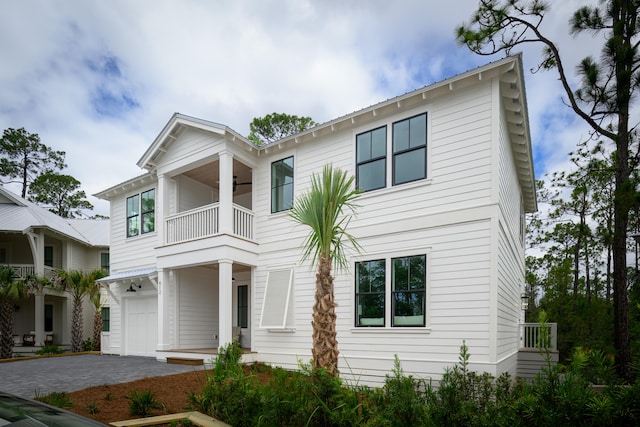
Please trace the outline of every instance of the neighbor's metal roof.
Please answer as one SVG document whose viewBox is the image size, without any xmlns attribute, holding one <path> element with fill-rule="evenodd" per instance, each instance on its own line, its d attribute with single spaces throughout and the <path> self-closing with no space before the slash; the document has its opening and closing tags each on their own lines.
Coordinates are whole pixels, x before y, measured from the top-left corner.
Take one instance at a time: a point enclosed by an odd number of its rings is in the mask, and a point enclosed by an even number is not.
<svg viewBox="0 0 640 427">
<path fill-rule="evenodd" d="M 44 228 L 91 246 L 109 246 L 109 220 L 75 220 L 63 218 L 13 193 L 0 185 L 0 232 L 9 232 L 24 233 L 32 229 Z"/>
</svg>

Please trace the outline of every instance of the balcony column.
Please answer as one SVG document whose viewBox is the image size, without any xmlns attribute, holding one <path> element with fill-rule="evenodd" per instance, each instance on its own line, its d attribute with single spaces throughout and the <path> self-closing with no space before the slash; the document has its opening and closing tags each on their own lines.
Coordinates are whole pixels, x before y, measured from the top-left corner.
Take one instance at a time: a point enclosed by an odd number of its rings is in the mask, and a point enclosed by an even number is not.
<svg viewBox="0 0 640 427">
<path fill-rule="evenodd" d="M 219 234 L 233 234 L 233 155 L 226 151 L 219 152 Z"/>
<path fill-rule="evenodd" d="M 221 348 L 232 342 L 232 313 L 233 309 L 232 296 L 232 292 L 233 288 L 232 283 L 232 272 L 233 262 L 230 260 L 219 260 L 219 338 L 218 347 Z"/>
<path fill-rule="evenodd" d="M 171 349 L 169 329 L 169 291 L 169 270 L 165 269 L 158 269 L 157 285 L 158 303 L 158 344 L 157 349 L 161 351 Z"/>
</svg>

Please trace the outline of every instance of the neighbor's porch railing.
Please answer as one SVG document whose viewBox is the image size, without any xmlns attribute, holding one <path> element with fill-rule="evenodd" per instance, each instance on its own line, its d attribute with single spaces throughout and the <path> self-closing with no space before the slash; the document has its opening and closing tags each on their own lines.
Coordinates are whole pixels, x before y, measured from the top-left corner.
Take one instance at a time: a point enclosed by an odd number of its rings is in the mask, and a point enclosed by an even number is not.
<svg viewBox="0 0 640 427">
<path fill-rule="evenodd" d="M 215 236 L 220 233 L 219 218 L 219 203 L 215 203 L 209 205 L 185 211 L 167 218 L 165 222 L 165 243 L 168 244 L 184 242 L 195 239 Z M 250 240 L 253 240 L 254 234 L 254 213 L 238 205 L 233 205 L 233 232 L 236 236 Z"/>
<path fill-rule="evenodd" d="M 32 264 L 9 264 L 9 267 L 14 271 L 14 277 L 19 279 L 23 279 L 31 275 L 35 275 L 35 266 Z"/>
<path fill-rule="evenodd" d="M 520 350 L 539 350 L 541 347 L 543 337 L 542 330 L 542 325 L 539 323 L 524 323 L 520 325 Z M 546 326 L 548 329 L 548 346 L 551 351 L 557 351 L 557 323 L 547 323 Z"/>
</svg>

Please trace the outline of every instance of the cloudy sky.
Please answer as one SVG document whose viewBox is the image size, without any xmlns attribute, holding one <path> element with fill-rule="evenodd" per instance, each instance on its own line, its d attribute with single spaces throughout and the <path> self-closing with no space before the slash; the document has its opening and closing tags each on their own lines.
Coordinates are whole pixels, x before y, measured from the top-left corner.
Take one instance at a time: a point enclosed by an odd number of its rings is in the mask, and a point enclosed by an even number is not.
<svg viewBox="0 0 640 427">
<path fill-rule="evenodd" d="M 66 150 L 68 167 L 64 172 L 79 179 L 88 196 L 142 173 L 135 164 L 175 111 L 227 125 L 245 136 L 252 118 L 274 112 L 311 116 L 316 122 L 323 122 L 487 63 L 500 57 L 480 57 L 455 43 L 454 28 L 469 18 L 477 6 L 477 0 L 216 0 L 71 0 L 61 1 L 0 1 L 0 129 L 23 127 L 40 135 L 42 142 L 57 150 Z M 587 129 L 563 103 L 556 72 L 526 74 L 536 176 L 567 167 L 567 153 L 588 136 Z M 566 27 L 572 11 L 585 2 L 565 0 L 555 1 L 541 28 L 557 43 L 566 58 L 566 69 L 573 70 L 578 59 L 590 53 L 598 57 L 597 41 L 588 36 L 570 38 Z M 531 46 L 524 50 L 525 69 L 534 68 L 542 47 Z M 96 213 L 108 214 L 107 203 L 90 196 Z"/>
</svg>

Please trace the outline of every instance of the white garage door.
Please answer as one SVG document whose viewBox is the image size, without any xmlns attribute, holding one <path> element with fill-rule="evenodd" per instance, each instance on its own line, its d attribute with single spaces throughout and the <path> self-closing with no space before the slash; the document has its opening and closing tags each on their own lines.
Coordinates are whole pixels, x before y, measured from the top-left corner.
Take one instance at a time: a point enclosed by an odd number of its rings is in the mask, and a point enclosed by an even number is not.
<svg viewBox="0 0 640 427">
<path fill-rule="evenodd" d="M 126 299 L 126 314 L 125 325 L 126 343 L 125 354 L 139 356 L 148 356 L 155 357 L 157 345 L 157 296 L 147 297 L 137 296 Z"/>
</svg>

